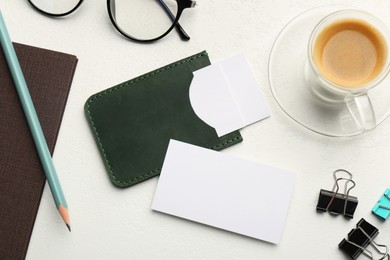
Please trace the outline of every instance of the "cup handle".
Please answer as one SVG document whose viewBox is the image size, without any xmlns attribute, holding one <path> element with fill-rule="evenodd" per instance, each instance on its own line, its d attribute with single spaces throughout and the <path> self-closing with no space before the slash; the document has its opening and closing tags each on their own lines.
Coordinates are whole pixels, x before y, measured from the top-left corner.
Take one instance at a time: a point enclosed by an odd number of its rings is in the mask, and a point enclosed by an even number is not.
<svg viewBox="0 0 390 260">
<path fill-rule="evenodd" d="M 350 94 L 345 97 L 345 102 L 353 118 L 357 124 L 361 129 L 366 131 L 374 129 L 376 126 L 376 120 L 373 108 L 369 97 L 366 92 L 362 94 Z"/>
</svg>

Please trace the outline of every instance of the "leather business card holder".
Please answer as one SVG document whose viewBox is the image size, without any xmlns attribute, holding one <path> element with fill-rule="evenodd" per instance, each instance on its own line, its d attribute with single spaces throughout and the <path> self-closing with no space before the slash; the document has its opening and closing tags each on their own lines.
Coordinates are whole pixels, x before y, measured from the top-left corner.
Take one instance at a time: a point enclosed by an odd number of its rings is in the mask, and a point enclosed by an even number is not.
<svg viewBox="0 0 390 260">
<path fill-rule="evenodd" d="M 128 187 L 153 177 L 160 173 L 170 139 L 174 139 L 213 150 L 221 150 L 242 141 L 242 137 L 237 130 L 219 138 L 214 128 L 202 121 L 194 112 L 189 97 L 189 89 L 193 76 L 192 72 L 209 65 L 210 63 L 207 53 L 204 51 L 118 85 L 91 96 L 85 104 L 85 113 L 112 183 L 120 187 Z"/>
</svg>

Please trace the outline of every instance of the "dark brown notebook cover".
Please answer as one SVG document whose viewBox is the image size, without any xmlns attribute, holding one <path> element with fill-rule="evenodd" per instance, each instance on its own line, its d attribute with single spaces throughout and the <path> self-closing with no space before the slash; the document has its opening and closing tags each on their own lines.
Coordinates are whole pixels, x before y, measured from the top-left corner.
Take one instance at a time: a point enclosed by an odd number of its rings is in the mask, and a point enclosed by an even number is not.
<svg viewBox="0 0 390 260">
<path fill-rule="evenodd" d="M 0 47 L 0 259 L 9 259 L 16 260 L 25 258 L 32 231 L 46 179 L 14 85 L 2 50 Z M 43 130 L 50 152 L 53 153 L 67 99 L 77 62 L 77 58 L 72 55 L 15 43 L 14 46 Z"/>
</svg>

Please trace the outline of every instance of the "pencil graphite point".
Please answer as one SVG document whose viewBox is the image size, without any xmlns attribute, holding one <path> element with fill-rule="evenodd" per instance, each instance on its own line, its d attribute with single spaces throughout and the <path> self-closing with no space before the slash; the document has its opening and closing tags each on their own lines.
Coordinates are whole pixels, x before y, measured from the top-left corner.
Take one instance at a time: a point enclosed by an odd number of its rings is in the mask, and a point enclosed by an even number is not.
<svg viewBox="0 0 390 260">
<path fill-rule="evenodd" d="M 71 228 L 69 224 L 66 224 L 67 228 L 68 228 L 69 232 L 71 232 Z"/>
<path fill-rule="evenodd" d="M 58 210 L 62 218 L 69 230 L 70 231 L 71 231 L 70 227 L 70 223 L 68 209 L 62 205 L 61 204 L 58 208 Z"/>
</svg>

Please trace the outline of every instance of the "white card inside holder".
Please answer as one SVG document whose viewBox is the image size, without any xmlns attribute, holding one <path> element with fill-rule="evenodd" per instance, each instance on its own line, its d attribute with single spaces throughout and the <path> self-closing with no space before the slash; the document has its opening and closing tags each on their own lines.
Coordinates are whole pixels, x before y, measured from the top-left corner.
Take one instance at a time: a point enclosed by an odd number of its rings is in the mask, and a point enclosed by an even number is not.
<svg viewBox="0 0 390 260">
<path fill-rule="evenodd" d="M 240 54 L 227 59 L 221 62 L 208 66 L 193 73 L 194 75 L 190 88 L 189 95 L 192 107 L 199 118 L 209 125 L 215 128 L 219 137 L 261 120 L 270 116 L 269 110 L 251 71 L 248 63 L 244 55 Z"/>
</svg>

